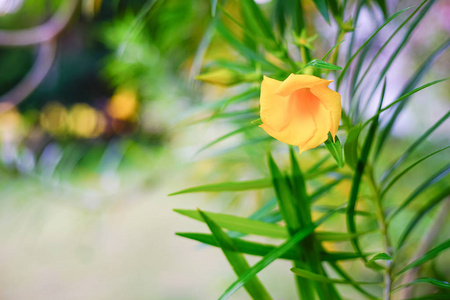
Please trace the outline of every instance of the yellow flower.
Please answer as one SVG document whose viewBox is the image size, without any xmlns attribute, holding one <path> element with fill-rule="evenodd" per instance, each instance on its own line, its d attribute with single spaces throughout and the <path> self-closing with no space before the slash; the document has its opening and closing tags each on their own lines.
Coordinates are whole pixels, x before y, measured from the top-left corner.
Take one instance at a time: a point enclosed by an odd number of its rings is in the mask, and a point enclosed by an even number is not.
<svg viewBox="0 0 450 300">
<path fill-rule="evenodd" d="M 329 131 L 334 138 L 337 132 L 341 116 L 341 107 L 340 94 L 328 88 L 330 81 L 315 76 L 307 75 L 299 75 L 291 74 L 286 80 L 280 81 L 264 76 L 261 86 L 260 107 L 260 115 L 262 123 L 261 127 L 272 137 L 285 143 L 298 146 L 300 153 L 304 151 L 318 146 L 327 140 Z"/>
</svg>

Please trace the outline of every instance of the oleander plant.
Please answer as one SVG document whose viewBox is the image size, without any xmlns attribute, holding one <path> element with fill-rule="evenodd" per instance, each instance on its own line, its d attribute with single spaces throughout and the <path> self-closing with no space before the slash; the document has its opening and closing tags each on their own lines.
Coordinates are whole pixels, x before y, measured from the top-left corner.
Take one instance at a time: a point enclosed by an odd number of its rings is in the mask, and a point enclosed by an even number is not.
<svg viewBox="0 0 450 300">
<path fill-rule="evenodd" d="M 234 293 L 243 287 L 251 299 L 282 299 L 257 276 L 278 260 L 290 261 L 292 265 L 277 271 L 295 278 L 288 299 L 319 300 L 342 299 L 450 299 L 448 214 L 450 206 L 448 137 L 445 133 L 449 111 L 445 59 L 450 42 L 447 32 L 423 25 L 431 19 L 440 19 L 434 12 L 450 8 L 446 1 L 326 0 L 219 1 L 211 0 L 211 17 L 192 62 L 190 75 L 203 82 L 204 90 L 216 87 L 226 96 L 219 100 L 205 101 L 201 108 L 203 115 L 193 123 L 225 124 L 229 132 L 218 134 L 206 145 L 198 145 L 201 153 L 213 155 L 216 166 L 228 167 L 227 181 L 208 181 L 171 194 L 210 193 L 211 202 L 229 197 L 234 203 L 233 213 L 212 212 L 201 209 L 174 209 L 178 213 L 206 224 L 209 233 L 178 232 L 177 235 L 217 248 L 222 251 L 237 277 L 225 290 L 217 290 L 217 299 L 233 299 Z M 253 203 L 250 214 L 247 202 Z M 431 114 L 433 106 L 441 107 Z M 421 117 L 429 121 L 422 124 Z"/>
</svg>

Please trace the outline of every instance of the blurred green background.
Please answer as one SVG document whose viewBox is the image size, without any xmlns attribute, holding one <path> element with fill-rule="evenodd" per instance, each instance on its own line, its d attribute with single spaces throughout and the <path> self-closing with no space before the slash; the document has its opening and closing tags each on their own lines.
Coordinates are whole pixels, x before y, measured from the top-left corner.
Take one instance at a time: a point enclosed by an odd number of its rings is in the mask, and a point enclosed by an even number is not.
<svg viewBox="0 0 450 300">
<path fill-rule="evenodd" d="M 239 86 L 229 89 L 200 83 L 193 78 L 202 70 L 198 49 L 211 21 L 210 0 L 169 0 L 153 1 L 131 0 L 0 0 L 0 299 L 214 299 L 236 278 L 220 251 L 176 236 L 175 231 L 207 231 L 202 224 L 190 221 L 172 212 L 173 208 L 203 208 L 213 211 L 230 211 L 243 216 L 251 214 L 268 197 L 260 192 L 237 194 L 218 194 L 214 197 L 198 194 L 168 198 L 167 194 L 191 186 L 212 182 L 258 178 L 267 173 L 264 147 L 244 143 L 256 133 L 235 136 L 197 154 L 201 147 L 236 128 L 232 121 L 193 122 L 208 117 L 215 102 L 239 91 Z M 389 75 L 391 93 L 397 93 L 404 80 L 404 73 L 420 64 L 423 54 L 435 49 L 450 32 L 448 1 L 438 1 L 414 35 L 411 43 Z M 391 151 L 382 158 L 385 164 L 390 163 L 395 152 L 401 153 L 417 134 L 432 125 L 448 108 L 449 84 L 445 83 L 422 93 L 420 99 L 413 101 L 396 128 Z M 288 262 L 278 262 L 261 273 L 261 279 L 278 299 L 291 299 L 295 292 Z M 48 24 L 41 33 L 54 34 L 53 40 L 15 46 L 12 36 L 42 24 Z M 332 31 L 316 13 L 312 1 L 306 1 L 306 8 L 319 36 L 315 46 L 325 51 L 332 45 L 325 39 Z M 220 37 L 214 36 L 205 54 L 204 64 L 216 59 L 228 60 L 237 56 Z M 444 156 L 433 159 L 407 182 L 403 182 L 395 192 L 403 197 L 413 183 L 442 165 Z M 426 78 L 428 82 L 448 75 L 450 57 L 448 52 L 439 57 Z M 448 143 L 449 124 L 445 123 L 432 135 L 423 151 Z M 322 149 L 301 155 L 302 164 L 308 166 L 326 153 Z M 41 78 L 36 87 L 23 97 L 9 93 L 17 86 L 32 87 L 34 78 Z M 374 25 L 364 17 L 360 22 L 361 38 L 370 33 Z M 332 201 L 339 197 L 344 199 L 347 182 L 323 201 Z M 270 1 L 257 1 L 269 16 L 273 8 Z M 390 1 L 391 12 L 406 2 Z M 226 3 L 229 11 L 237 10 L 236 0 Z M 234 299 L 247 299 L 245 292 L 239 290 Z M 336 226 L 345 228 L 344 223 L 336 219 Z M 69 22 L 58 31 L 58 23 Z M 449 272 L 439 267 L 438 261 L 436 272 Z M 251 108 L 259 107 L 256 98 Z"/>
</svg>

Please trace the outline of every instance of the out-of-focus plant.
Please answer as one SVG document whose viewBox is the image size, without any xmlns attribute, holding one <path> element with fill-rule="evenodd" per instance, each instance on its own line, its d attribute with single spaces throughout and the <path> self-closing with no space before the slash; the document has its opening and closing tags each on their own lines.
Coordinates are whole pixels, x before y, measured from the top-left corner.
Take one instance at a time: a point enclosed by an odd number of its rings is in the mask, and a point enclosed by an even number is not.
<svg viewBox="0 0 450 300">
<path fill-rule="evenodd" d="M 446 79 L 421 84 L 422 79 L 438 56 L 444 52 L 450 44 L 447 39 L 423 59 L 422 65 L 405 73 L 407 82 L 393 98 L 386 92 L 394 84 L 387 75 L 407 46 L 411 36 L 436 1 L 425 0 L 416 5 L 392 13 L 386 1 L 313 1 L 317 10 L 334 33 L 336 39 L 323 51 L 314 45 L 325 42 L 313 22 L 313 8 L 302 1 L 279 0 L 260 6 L 252 0 L 232 1 L 212 1 L 211 5 L 213 17 L 197 53 L 197 63 L 202 60 L 209 46 L 214 48 L 215 31 L 235 55 L 206 62 L 204 71 L 196 79 L 223 86 L 239 85 L 238 93 L 216 103 L 208 121 L 227 120 L 238 128 L 206 145 L 202 150 L 234 135 L 245 133 L 247 138 L 243 144 L 266 149 L 269 176 L 255 180 L 224 182 L 193 187 L 172 194 L 203 192 L 234 192 L 268 189 L 265 204 L 248 217 L 194 210 L 175 210 L 181 214 L 206 223 L 212 234 L 182 232 L 178 235 L 220 248 L 238 277 L 218 299 L 227 299 L 242 286 L 253 299 L 273 299 L 256 275 L 277 259 L 291 260 L 299 299 L 447 299 L 450 286 L 443 272 L 422 267 L 448 250 L 450 241 L 439 233 L 449 209 L 448 163 L 445 159 L 449 146 L 423 150 L 427 138 L 450 117 L 450 112 L 445 110 L 433 126 L 417 133 L 417 137 L 407 148 L 393 149 L 392 129 L 414 95 Z M 286 135 L 270 134 L 294 145 L 297 136 L 313 135 L 310 127 L 333 132 L 319 138 L 326 144 L 298 156 L 290 146 L 288 172 L 280 168 L 271 154 L 281 144 L 266 136 L 259 127 L 258 98 L 263 75 L 282 81 L 292 74 L 306 74 L 336 81 L 333 88 L 342 95 L 342 119 L 337 135 L 345 139 L 344 146 L 329 125 L 329 118 L 317 117 L 314 126 L 302 126 L 304 120 L 290 120 L 307 114 L 295 110 L 303 110 L 313 104 L 295 104 L 301 101 L 313 101 L 310 86 L 290 81 L 287 95 L 273 83 L 272 106 L 261 107 L 261 118 L 277 118 L 269 126 L 277 126 L 281 132 L 288 126 L 298 126 Z M 373 15 L 376 26 L 373 32 L 359 43 L 358 21 L 364 13 Z M 420 174 L 418 186 L 408 186 L 406 194 L 395 192 L 401 182 L 415 177 L 413 170 Z M 434 159 L 444 165 L 430 174 L 426 171 L 426 163 Z M 248 234 L 270 238 L 270 245 L 245 239 Z M 262 256 L 252 267 L 243 254 Z M 436 210 L 435 217 L 426 224 L 420 221 Z M 352 248 L 341 248 L 336 242 L 348 242 Z M 325 93 L 317 98 L 328 101 L 331 96 Z M 353 261 L 352 271 L 345 265 L 343 261 Z M 269 21 L 264 9 L 273 13 Z M 374 51 L 375 41 L 379 41 L 380 48 Z M 421 234 L 413 234 L 420 224 Z M 345 223 L 347 231 L 337 230 Z M 387 163 L 380 159 L 387 153 Z M 427 99 L 427 105 L 432 105 L 433 99 Z M 330 228 L 331 216 L 336 220 Z M 320 153 L 313 157 L 308 152 Z"/>
</svg>

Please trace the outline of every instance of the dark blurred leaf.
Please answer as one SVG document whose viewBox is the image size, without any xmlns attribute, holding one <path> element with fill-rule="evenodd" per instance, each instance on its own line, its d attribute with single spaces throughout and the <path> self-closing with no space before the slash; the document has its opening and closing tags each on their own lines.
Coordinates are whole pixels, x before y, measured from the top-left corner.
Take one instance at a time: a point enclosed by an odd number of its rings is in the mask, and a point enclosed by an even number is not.
<svg viewBox="0 0 450 300">
<path fill-rule="evenodd" d="M 316 7 L 320 13 L 324 18 L 327 22 L 328 23 L 330 24 L 330 18 L 329 18 L 327 2 L 326 0 L 313 0 L 314 3 Z"/>
<path fill-rule="evenodd" d="M 375 0 L 382 11 L 385 19 L 386 18 L 387 18 L 389 14 L 388 11 L 387 5 L 385 0 Z"/>
</svg>

